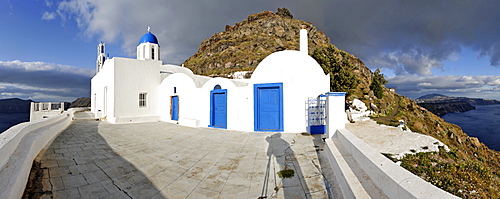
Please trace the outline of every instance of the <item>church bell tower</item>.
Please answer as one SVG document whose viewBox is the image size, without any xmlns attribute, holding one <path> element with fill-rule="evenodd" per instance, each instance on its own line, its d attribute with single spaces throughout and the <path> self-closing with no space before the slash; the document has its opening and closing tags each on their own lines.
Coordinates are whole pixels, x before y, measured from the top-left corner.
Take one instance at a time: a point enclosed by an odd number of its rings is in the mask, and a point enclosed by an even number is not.
<svg viewBox="0 0 500 199">
<path fill-rule="evenodd" d="M 160 47 L 158 43 L 158 40 L 155 35 L 150 32 L 150 27 L 148 27 L 148 32 L 142 36 L 137 47 L 137 59 L 140 60 L 160 60 Z"/>
<path fill-rule="evenodd" d="M 97 48 L 97 52 L 96 69 L 96 73 L 100 71 L 101 70 L 106 59 L 105 52 L 105 45 L 102 41 L 98 44 Z"/>
</svg>

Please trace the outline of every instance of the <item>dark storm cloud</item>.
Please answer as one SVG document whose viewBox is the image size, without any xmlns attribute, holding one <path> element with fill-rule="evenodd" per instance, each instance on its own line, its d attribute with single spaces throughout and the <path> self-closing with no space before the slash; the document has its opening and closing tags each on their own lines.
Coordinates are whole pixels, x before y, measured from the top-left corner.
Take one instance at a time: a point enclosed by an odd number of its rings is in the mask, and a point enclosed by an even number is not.
<svg viewBox="0 0 500 199">
<path fill-rule="evenodd" d="M 109 44 L 122 43 L 122 49 L 131 56 L 135 55 L 137 43 L 141 35 L 145 34 L 147 26 L 151 26 L 151 30 L 158 38 L 160 42 L 162 60 L 167 63 L 179 64 L 183 62 L 197 51 L 199 46 L 202 41 L 209 38 L 216 33 L 223 31 L 226 25 L 233 25 L 246 19 L 248 15 L 268 10 L 275 12 L 278 7 L 288 7 L 297 18 L 315 23 L 323 23 L 325 15 L 317 10 L 322 8 L 326 3 L 319 1 L 313 3 L 304 1 L 287 1 L 281 0 L 277 1 L 267 0 L 243 1 L 224 0 L 204 1 L 191 0 L 177 1 L 158 1 L 154 0 L 144 1 L 127 0 L 115 1 L 97 1 L 73 0 L 60 3 L 56 11 L 63 20 L 75 19 L 85 34 L 91 37 L 96 36 Z"/>
<path fill-rule="evenodd" d="M 490 56 L 491 65 L 499 66 L 500 52 L 500 14 L 498 1 L 454 1 L 450 0 L 440 1 L 364 1 L 335 1 L 332 6 L 332 12 L 337 17 L 331 17 L 327 24 L 331 29 L 327 31 L 335 44 L 344 49 L 357 55 L 371 67 L 385 67 L 394 69 L 396 74 L 413 74 L 426 75 L 431 74 L 431 69 L 441 67 L 443 61 L 460 52 L 463 47 L 471 48 L 481 55 Z"/>
<path fill-rule="evenodd" d="M 73 100 L 79 97 L 84 97 L 89 96 L 90 90 L 90 79 L 93 73 L 90 69 L 84 69 L 71 66 L 62 65 L 40 62 L 23 62 L 17 61 L 0 62 L 0 98 L 4 98 L 17 97 L 25 99 L 32 99 L 36 101 L 47 101 L 54 100 L 58 101 L 65 100 Z"/>
<path fill-rule="evenodd" d="M 357 0 L 317 0 L 313 1 L 291 0 L 266 0 L 244 1 L 222 0 L 203 1 L 187 0 L 180 1 L 146 0 L 142 1 L 130 0 L 111 0 L 107 1 L 87 0 L 69 0 L 52 7 L 52 13 L 56 13 L 64 23 L 73 19 L 89 38 L 97 37 L 111 45 L 119 44 L 130 56 L 134 56 L 138 40 L 146 31 L 147 26 L 151 26 L 153 32 L 160 40 L 162 62 L 179 64 L 196 52 L 200 43 L 214 34 L 224 30 L 225 25 L 232 25 L 245 19 L 248 15 L 266 10 L 276 11 L 277 7 L 286 7 L 291 11 L 295 18 L 311 22 L 330 37 L 333 44 L 360 58 L 371 68 L 386 68 L 399 76 L 388 79 L 389 83 L 411 97 L 424 92 L 440 91 L 451 93 L 481 93 L 498 99 L 494 91 L 498 91 L 498 86 L 485 83 L 469 84 L 461 83 L 458 79 L 467 77 L 452 76 L 432 77 L 432 70 L 443 66 L 443 62 L 454 58 L 464 49 L 469 49 L 481 56 L 489 58 L 492 66 L 500 67 L 500 3 L 496 0 L 439 0 L 404 1 L 398 0 L 377 0 L 373 1 Z"/>
<path fill-rule="evenodd" d="M 392 69 L 397 74 L 407 74 L 430 75 L 431 69 L 441 67 L 443 61 L 460 52 L 463 47 L 474 49 L 480 56 L 489 56 L 492 66 L 500 66 L 500 14 L 498 1 L 468 0 L 459 1 L 447 0 L 436 1 L 432 0 L 415 1 L 383 0 L 374 1 L 354 0 L 323 1 L 275 0 L 236 1 L 230 0 L 196 1 L 192 0 L 176 1 L 163 1 L 159 0 L 139 1 L 131 0 L 113 1 L 71 0 L 60 3 L 56 11 L 63 20 L 75 19 L 88 36 L 97 36 L 108 42 L 123 42 L 122 48 L 132 56 L 135 51 L 138 39 L 145 31 L 147 26 L 151 26 L 153 31 L 159 38 L 164 62 L 181 63 L 195 52 L 200 42 L 214 34 L 223 30 L 225 25 L 232 25 L 245 19 L 247 15 L 267 10 L 275 11 L 279 7 L 288 7 L 296 18 L 309 21 L 327 34 L 337 46 L 359 57 L 372 68 L 383 67 Z"/>
</svg>

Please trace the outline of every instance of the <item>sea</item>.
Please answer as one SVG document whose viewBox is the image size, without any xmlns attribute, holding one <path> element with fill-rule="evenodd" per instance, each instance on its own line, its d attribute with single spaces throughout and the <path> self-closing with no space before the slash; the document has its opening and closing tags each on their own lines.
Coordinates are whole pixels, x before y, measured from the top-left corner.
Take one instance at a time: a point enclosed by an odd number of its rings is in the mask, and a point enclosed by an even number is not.
<svg viewBox="0 0 500 199">
<path fill-rule="evenodd" d="M 6 130 L 15 125 L 24 122 L 28 122 L 30 118 L 30 114 L 29 112 L 27 113 L 0 113 L 0 133 L 2 133 Z"/>
<path fill-rule="evenodd" d="M 446 122 L 455 124 L 461 127 L 464 132 L 468 135 L 472 137 L 476 137 L 491 149 L 498 151 L 500 151 L 500 105 L 475 105 L 476 109 L 465 112 L 459 113 L 449 113 L 443 116 L 441 116 Z"/>
</svg>

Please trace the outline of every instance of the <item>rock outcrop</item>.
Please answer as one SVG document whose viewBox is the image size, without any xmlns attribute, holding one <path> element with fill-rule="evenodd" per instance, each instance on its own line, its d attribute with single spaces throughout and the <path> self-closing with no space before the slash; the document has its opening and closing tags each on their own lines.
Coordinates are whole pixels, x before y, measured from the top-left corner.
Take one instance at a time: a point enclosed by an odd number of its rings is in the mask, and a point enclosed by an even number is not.
<svg viewBox="0 0 500 199">
<path fill-rule="evenodd" d="M 262 60 L 273 52 L 285 50 L 299 50 L 299 31 L 301 26 L 305 27 L 308 31 L 309 47 L 309 53 L 311 53 L 319 46 L 329 45 L 330 41 L 322 31 L 318 31 L 311 23 L 295 19 L 288 9 L 284 8 L 279 8 L 277 13 L 266 11 L 259 13 L 250 15 L 243 21 L 232 26 L 227 24 L 224 31 L 215 34 L 210 38 L 205 40 L 201 43 L 197 52 L 183 63 L 185 67 L 189 68 L 196 74 L 203 75 L 227 77 L 231 78 L 232 74 L 237 71 L 248 71 L 252 72 Z"/>
<path fill-rule="evenodd" d="M 75 100 L 76 101 L 71 102 L 69 108 L 82 107 L 90 107 L 91 105 L 91 99 L 86 97 L 82 97 Z"/>
</svg>

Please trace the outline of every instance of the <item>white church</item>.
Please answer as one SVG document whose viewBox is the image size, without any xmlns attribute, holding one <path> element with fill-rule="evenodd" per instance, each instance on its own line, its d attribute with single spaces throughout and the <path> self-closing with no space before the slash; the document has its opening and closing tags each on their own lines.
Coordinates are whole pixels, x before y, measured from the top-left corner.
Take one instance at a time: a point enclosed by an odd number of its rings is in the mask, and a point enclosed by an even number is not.
<svg viewBox="0 0 500 199">
<path fill-rule="evenodd" d="M 96 73 L 91 82 L 91 109 L 97 118 L 104 119 L 111 123 L 130 123 L 164 121 L 192 127 L 207 127 L 246 131 L 293 132 L 306 132 L 308 126 L 306 118 L 307 111 L 305 106 L 308 99 L 315 98 L 329 91 L 330 77 L 324 73 L 321 67 L 308 53 L 307 29 L 300 29 L 300 51 L 290 50 L 275 52 L 267 57 L 258 65 L 250 79 L 238 79 L 212 78 L 205 76 L 196 75 L 189 69 L 178 65 L 162 64 L 160 57 L 160 46 L 157 37 L 149 31 L 141 37 L 137 49 L 137 59 L 116 57 L 110 58 L 105 57 L 105 45 L 101 42 L 98 46 L 98 53 Z"/>
</svg>

